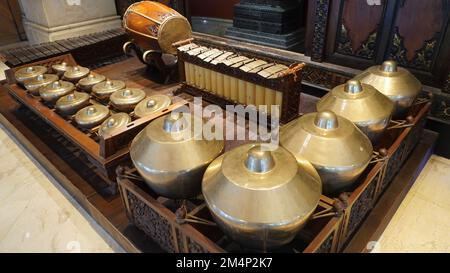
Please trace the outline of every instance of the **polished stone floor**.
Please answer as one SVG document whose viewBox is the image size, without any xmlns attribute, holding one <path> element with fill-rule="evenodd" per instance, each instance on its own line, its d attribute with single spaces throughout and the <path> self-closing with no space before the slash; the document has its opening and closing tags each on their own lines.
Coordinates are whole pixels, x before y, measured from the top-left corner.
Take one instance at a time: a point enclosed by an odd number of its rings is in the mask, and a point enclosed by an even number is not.
<svg viewBox="0 0 450 273">
<path fill-rule="evenodd" d="M 69 196 L 67 192 L 63 189 L 21 149 L 6 132 L 0 124 L 0 252 L 119 252 L 123 251 L 117 243 Z"/>
<path fill-rule="evenodd" d="M 450 253 L 450 160 L 445 158 L 433 155 L 429 160 L 420 175 L 407 195 L 375 246 L 373 252 L 441 252 Z"/>
</svg>

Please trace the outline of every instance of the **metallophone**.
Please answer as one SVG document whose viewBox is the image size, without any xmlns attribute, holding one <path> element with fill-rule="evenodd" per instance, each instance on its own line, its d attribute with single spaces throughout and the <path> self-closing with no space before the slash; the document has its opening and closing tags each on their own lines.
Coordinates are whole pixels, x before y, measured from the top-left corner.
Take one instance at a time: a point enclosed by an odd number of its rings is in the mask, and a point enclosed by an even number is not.
<svg viewBox="0 0 450 273">
<path fill-rule="evenodd" d="M 182 41 L 174 44 L 177 48 L 180 76 L 183 84 L 180 90 L 195 96 L 201 96 L 206 100 L 225 108 L 226 105 L 254 105 L 258 112 L 259 106 L 267 106 L 263 113 L 272 119 L 276 116 L 271 111 L 271 105 L 279 105 L 280 109 L 278 119 L 284 124 L 297 117 L 299 112 L 301 85 L 301 72 L 305 64 L 301 63 L 285 64 L 244 55 L 235 52 L 231 49 L 219 49 L 201 45 L 188 40 L 185 45 Z"/>
</svg>

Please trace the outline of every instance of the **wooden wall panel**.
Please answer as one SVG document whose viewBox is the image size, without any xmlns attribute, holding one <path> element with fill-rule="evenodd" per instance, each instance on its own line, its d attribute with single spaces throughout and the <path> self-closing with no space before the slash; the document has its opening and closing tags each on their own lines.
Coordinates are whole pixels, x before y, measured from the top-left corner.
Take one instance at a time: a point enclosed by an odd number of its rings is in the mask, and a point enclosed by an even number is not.
<svg viewBox="0 0 450 273">
<path fill-rule="evenodd" d="M 379 5 L 368 5 L 367 1 L 355 0 L 335 0 L 330 2 L 325 33 L 326 38 L 325 47 L 321 60 L 342 64 L 346 62 L 350 62 L 349 66 L 361 69 L 375 64 L 377 60 L 384 52 L 380 45 L 383 35 L 385 17 L 388 1 L 381 1 Z"/>
<path fill-rule="evenodd" d="M 352 0 L 309 0 L 306 42 L 307 55 L 315 61 L 324 61 L 359 69 L 365 69 L 370 66 L 380 64 L 387 59 L 394 59 L 402 66 L 406 67 L 413 73 L 425 84 L 441 88 L 448 77 L 448 72 L 450 68 L 450 0 L 384 0 L 374 1 Z"/>
<path fill-rule="evenodd" d="M 395 20 L 391 45 L 389 53 L 389 57 L 398 61 L 401 65 L 425 71 L 431 71 L 438 52 L 442 37 L 445 32 L 445 28 L 450 15 L 449 8 L 446 4 L 446 1 L 438 0 L 429 0 L 425 1 L 419 0 L 403 0 L 399 7 Z"/>
<path fill-rule="evenodd" d="M 189 0 L 190 11 L 192 16 L 212 17 L 233 20 L 233 6 L 239 2 L 239 0 Z"/>
<path fill-rule="evenodd" d="M 384 5 L 368 5 L 364 1 L 356 0 L 346 0 L 343 3 L 340 13 L 340 18 L 336 43 L 336 51 L 343 54 L 369 59 L 374 59 L 377 47 L 377 37 L 383 18 L 383 13 Z"/>
</svg>

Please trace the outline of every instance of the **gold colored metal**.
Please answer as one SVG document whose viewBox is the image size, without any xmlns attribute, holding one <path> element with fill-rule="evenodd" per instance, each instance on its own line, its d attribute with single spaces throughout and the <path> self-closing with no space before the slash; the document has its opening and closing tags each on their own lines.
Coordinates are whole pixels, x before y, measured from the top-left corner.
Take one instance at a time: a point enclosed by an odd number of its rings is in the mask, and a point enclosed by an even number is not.
<svg viewBox="0 0 450 273">
<path fill-rule="evenodd" d="M 106 100 L 109 99 L 110 95 L 114 93 L 115 91 L 120 90 L 125 88 L 125 82 L 118 80 L 108 80 L 95 84 L 92 88 L 92 93 L 98 98 L 102 100 Z"/>
<path fill-rule="evenodd" d="M 110 96 L 110 101 L 111 103 L 117 110 L 127 112 L 131 112 L 135 107 L 138 103 L 144 99 L 146 95 L 144 91 L 140 89 L 134 88 L 126 88 L 128 89 L 124 89 L 116 91 Z"/>
<path fill-rule="evenodd" d="M 87 76 L 90 72 L 90 70 L 88 68 L 80 66 L 72 66 L 74 67 L 69 67 L 64 74 L 63 79 L 75 83 L 76 83 L 81 79 Z"/>
<path fill-rule="evenodd" d="M 290 122 L 281 128 L 280 135 L 280 144 L 295 155 L 296 157 L 300 156 L 310 162 L 317 170 L 322 180 L 324 192 L 331 195 L 340 193 L 353 185 L 355 181 L 368 165 L 372 157 L 373 146 L 367 136 L 363 133 L 349 120 L 337 115 L 330 111 L 315 113 L 310 113 Z"/>
<path fill-rule="evenodd" d="M 370 140 L 374 143 L 380 138 L 389 124 L 394 108 L 393 102 L 386 96 L 381 93 L 373 87 L 367 84 L 363 84 L 357 80 L 349 80 L 346 84 L 340 85 L 334 88 L 317 103 L 316 107 L 319 112 L 328 110 L 334 113 L 350 120 L 364 133 L 368 136 Z"/>
<path fill-rule="evenodd" d="M 267 146 L 263 144 L 245 144 L 226 153 L 214 160 L 209 166 L 203 177 L 202 190 L 206 202 L 216 222 L 229 237 L 246 247 L 252 249 L 266 250 L 282 246 L 292 241 L 298 232 L 304 225 L 313 213 L 319 202 L 321 194 L 321 182 L 309 174 L 307 170 L 297 163 L 296 158 L 288 151 L 282 147 L 270 147 L 274 150 L 266 150 Z"/>
<path fill-rule="evenodd" d="M 101 124 L 97 134 L 100 136 L 104 136 L 109 134 L 115 130 L 119 128 L 123 128 L 124 127 L 131 122 L 131 117 L 126 113 L 117 113 L 112 115 Z"/>
<path fill-rule="evenodd" d="M 31 94 L 35 95 L 39 95 L 39 90 L 40 88 L 58 80 L 59 79 L 57 75 L 51 74 L 42 74 L 34 78 L 28 79 L 23 82 L 24 86 Z"/>
<path fill-rule="evenodd" d="M 374 66 L 369 68 L 354 78 L 359 80 L 363 83 L 371 85 L 388 97 L 395 103 L 395 108 L 393 116 L 395 118 L 403 118 L 407 113 L 409 108 L 413 103 L 422 88 L 420 81 L 405 68 L 398 67 L 396 61 L 386 61 L 380 66 Z"/>
<path fill-rule="evenodd" d="M 28 67 L 22 68 L 16 71 L 15 74 L 16 81 L 21 84 L 23 84 L 25 80 L 28 80 L 34 78 L 47 72 L 47 68 L 44 66 L 32 66 Z"/>
<path fill-rule="evenodd" d="M 194 124 L 202 125 L 204 121 L 200 118 L 186 113 L 172 113 L 156 119 L 149 124 L 144 130 L 139 133 L 131 143 L 130 152 L 130 156 L 137 170 L 144 179 L 149 187 L 158 194 L 169 198 L 180 199 L 194 197 L 200 193 L 202 177 L 208 165 L 218 156 L 223 152 L 224 146 L 224 140 L 205 140 L 202 136 L 201 130 L 194 130 Z"/>
<path fill-rule="evenodd" d="M 159 95 L 154 95 L 146 98 L 141 101 L 141 102 L 137 104 L 134 110 L 134 114 L 135 116 L 140 118 L 145 116 L 156 112 L 167 107 L 171 104 L 171 99 L 169 96 L 165 95 L 157 94 Z"/>
<path fill-rule="evenodd" d="M 62 63 L 55 64 L 51 66 L 53 72 L 60 77 L 62 77 L 69 67 L 67 63 L 65 62 L 60 62 Z"/>
<path fill-rule="evenodd" d="M 96 126 L 102 123 L 110 114 L 109 108 L 105 106 L 100 104 L 95 104 L 88 106 L 78 111 L 75 115 L 75 120 L 78 125 L 83 128 L 91 128 Z"/>
<path fill-rule="evenodd" d="M 92 72 L 88 75 L 88 76 L 79 80 L 77 85 L 79 89 L 80 89 L 86 92 L 91 92 L 94 85 L 102 82 L 106 80 L 106 77 L 102 75 Z"/>
<path fill-rule="evenodd" d="M 73 83 L 65 81 L 60 80 L 52 83 L 48 85 L 44 86 L 39 89 L 39 94 L 42 99 L 47 102 L 52 103 L 56 102 L 59 98 L 73 92 L 73 91 L 75 87 Z"/>
<path fill-rule="evenodd" d="M 90 97 L 89 94 L 82 92 L 76 92 L 75 90 L 75 92 L 64 96 L 58 99 L 55 104 L 55 107 L 61 114 L 66 115 L 72 115 L 89 104 Z"/>
</svg>

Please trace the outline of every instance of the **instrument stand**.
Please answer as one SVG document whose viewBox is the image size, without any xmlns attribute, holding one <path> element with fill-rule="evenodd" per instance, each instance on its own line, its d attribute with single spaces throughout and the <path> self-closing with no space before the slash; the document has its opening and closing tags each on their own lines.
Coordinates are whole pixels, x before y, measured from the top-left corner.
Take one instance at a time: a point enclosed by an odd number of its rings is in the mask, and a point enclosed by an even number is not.
<svg viewBox="0 0 450 273">
<path fill-rule="evenodd" d="M 143 52 L 142 49 L 135 44 L 131 40 L 123 45 L 123 52 L 129 56 L 133 56 L 133 52 L 135 53 L 137 58 L 143 63 L 149 67 L 157 70 L 159 74 L 158 81 L 164 84 L 168 84 L 171 80 L 175 80 L 178 74 L 177 73 L 178 69 L 177 60 L 172 63 L 168 64 L 164 61 L 163 54 L 161 51 L 153 50 L 148 50 Z"/>
</svg>

